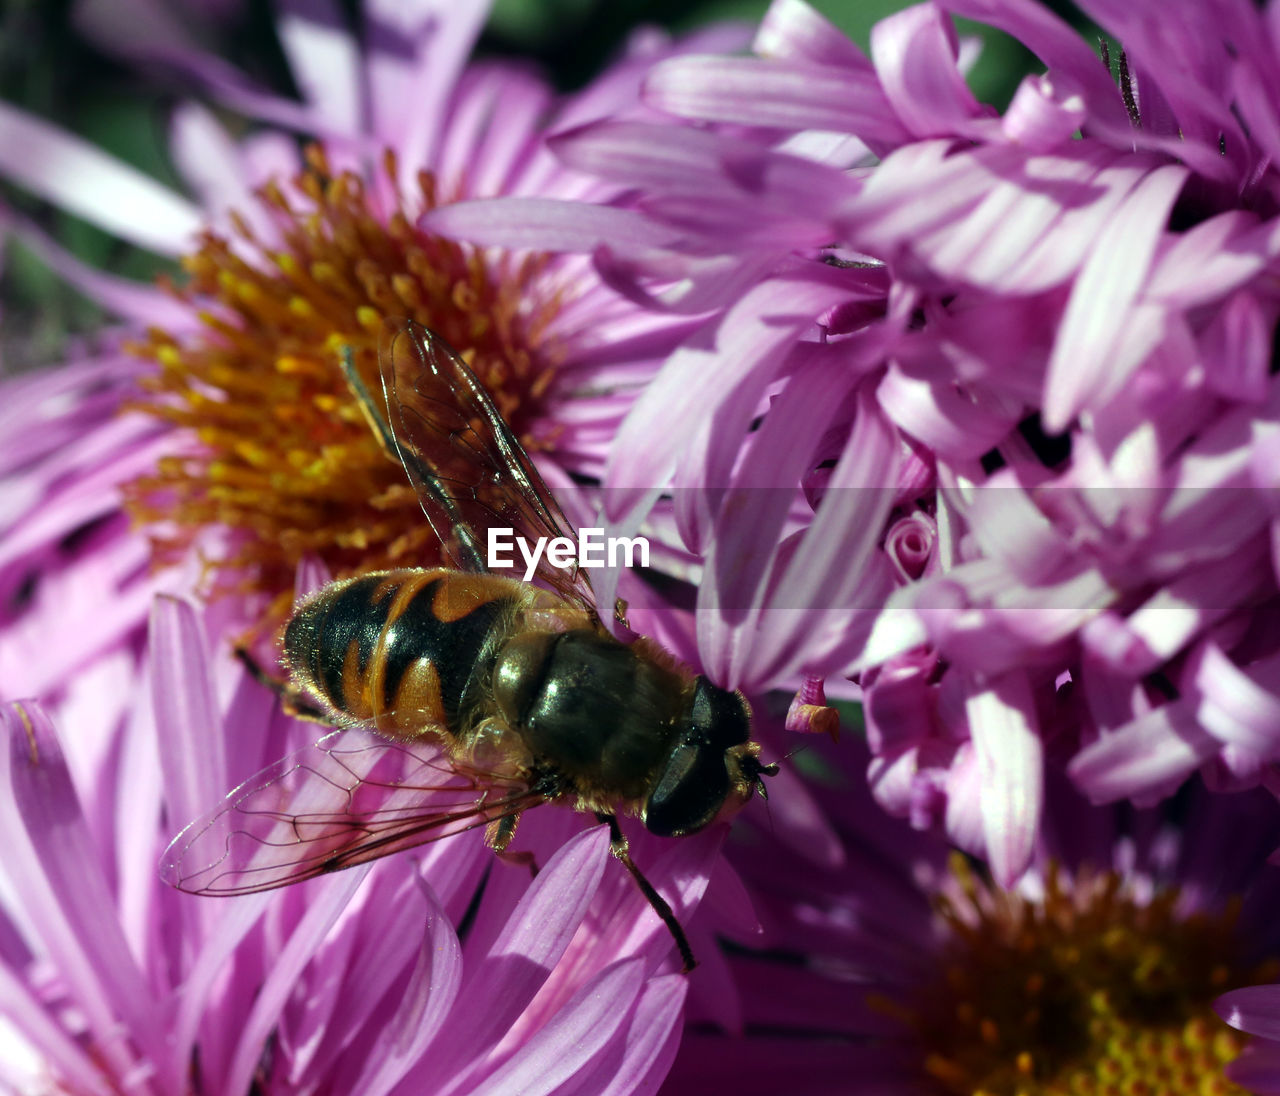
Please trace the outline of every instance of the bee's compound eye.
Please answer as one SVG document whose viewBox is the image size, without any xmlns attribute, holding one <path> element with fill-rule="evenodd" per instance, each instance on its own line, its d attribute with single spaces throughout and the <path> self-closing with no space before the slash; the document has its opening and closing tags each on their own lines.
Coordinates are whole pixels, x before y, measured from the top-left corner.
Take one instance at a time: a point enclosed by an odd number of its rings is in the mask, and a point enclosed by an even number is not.
<svg viewBox="0 0 1280 1096">
<path fill-rule="evenodd" d="M 663 836 L 679 836 L 695 832 L 710 824 L 725 805 L 734 783 L 728 767 L 728 753 L 748 741 L 750 726 L 750 710 L 741 695 L 718 687 L 700 674 L 696 680 L 686 724 L 647 802 L 644 815 L 646 827 L 653 833 Z"/>
<path fill-rule="evenodd" d="M 679 836 L 694 833 L 711 823 L 724 805 L 730 792 L 730 781 L 723 747 L 707 743 L 686 740 L 677 746 L 668 757 L 667 763 L 646 804 L 643 818 L 647 829 L 660 836 Z"/>
</svg>

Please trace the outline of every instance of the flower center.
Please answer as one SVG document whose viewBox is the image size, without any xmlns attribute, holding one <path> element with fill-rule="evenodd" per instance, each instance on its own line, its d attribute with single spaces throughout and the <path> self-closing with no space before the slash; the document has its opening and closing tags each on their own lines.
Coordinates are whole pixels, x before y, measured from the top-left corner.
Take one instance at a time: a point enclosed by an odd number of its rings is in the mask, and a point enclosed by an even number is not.
<svg viewBox="0 0 1280 1096">
<path fill-rule="evenodd" d="M 126 489 L 126 504 L 137 521 L 162 524 L 151 534 L 158 561 L 171 563 L 192 548 L 202 530 L 221 526 L 232 533 L 206 564 L 207 593 L 267 593 L 272 599 L 268 624 L 288 613 L 297 564 L 309 554 L 321 558 L 336 577 L 396 566 L 428 566 L 441 562 L 436 542 L 403 471 L 380 448 L 339 368 L 340 354 L 348 346 L 367 386 L 378 392 L 377 346 L 385 319 L 410 318 L 439 333 L 468 362 L 526 446 L 557 356 L 546 331 L 559 302 L 537 286 L 546 258 L 484 260 L 475 251 L 419 230 L 414 220 L 436 204 L 435 180 L 424 171 L 411 203 L 395 192 L 396 164 L 388 153 L 384 174 L 368 186 L 352 173 L 332 174 L 321 150 L 311 148 L 305 171 L 287 186 L 269 182 L 256 196 L 273 240 L 236 215 L 234 242 L 211 232 L 184 262 L 190 284 L 174 292 L 198 311 L 200 332 L 182 340 L 157 329 L 131 348 L 160 367 L 142 381 L 147 396 L 133 406 L 192 432 L 193 445 Z"/>
<path fill-rule="evenodd" d="M 958 856 L 952 865 L 962 896 L 941 902 L 940 911 L 950 935 L 940 982 L 905 1015 L 926 1049 L 923 1067 L 945 1092 L 974 1096 L 1021 1096 L 1094 1093 L 1121 1096 L 1243 1093 L 1223 1076 L 1223 1067 L 1238 1055 L 1247 1038 L 1225 1026 L 1211 1012 L 1212 999 L 1265 973 L 1240 961 L 1233 943 L 1238 904 L 1218 914 L 1185 913 L 1177 890 L 1161 892 L 1141 905 L 1125 892 L 1118 875 L 1082 873 L 1067 885 L 1056 870 L 1049 873 L 1043 898 L 1034 902 L 985 886 Z"/>
</svg>

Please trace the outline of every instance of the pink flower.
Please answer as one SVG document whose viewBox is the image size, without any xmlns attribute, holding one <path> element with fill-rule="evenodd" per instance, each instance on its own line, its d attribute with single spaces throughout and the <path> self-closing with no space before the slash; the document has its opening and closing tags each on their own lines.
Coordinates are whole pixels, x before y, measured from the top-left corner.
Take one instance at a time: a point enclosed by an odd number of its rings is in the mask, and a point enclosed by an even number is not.
<svg viewBox="0 0 1280 1096">
<path fill-rule="evenodd" d="M 1223 1073 L 1250 1092 L 1275 1093 L 1280 1057 L 1275 1046 L 1231 1035 L 1213 1017 L 1214 1002 L 1223 989 L 1265 980 L 1280 950 L 1274 907 L 1280 880 L 1262 859 L 1280 834 L 1280 807 L 1261 789 L 1233 797 L 1211 796 L 1196 782 L 1170 811 L 1090 806 L 1060 780 L 1053 781 L 1033 865 L 1014 888 L 1005 888 L 941 841 L 884 816 L 862 783 L 865 750 L 819 738 L 797 762 L 815 777 L 787 793 L 786 826 L 751 817 L 733 829 L 727 859 L 740 872 L 760 927 L 753 936 L 749 920 L 733 934 L 724 993 L 714 1000 L 691 993 L 686 1034 L 662 1092 L 675 1096 L 721 1088 L 738 1092 L 868 1093 L 1145 1091 L 1228 1091 Z M 810 825 L 802 841 L 792 820 L 803 810 Z M 1224 1000 L 1270 991 L 1243 989 Z"/>
<path fill-rule="evenodd" d="M 174 115 L 173 154 L 195 199 L 173 192 L 37 119 L 0 105 L 0 170 L 15 182 L 138 245 L 186 258 L 194 289 L 176 294 L 84 268 L 22 217 L 5 210 L 4 225 L 123 322 L 57 372 L 4 381 L 0 400 L 6 443 L 0 470 L 0 651 L 11 791 L 27 808 L 0 812 L 13 850 L 0 908 L 0 1010 L 26 1048 L 15 1082 L 76 1092 L 151 1091 L 482 1092 L 582 1087 L 581 1091 L 652 1091 L 674 1054 L 687 980 L 670 974 L 671 935 L 580 814 L 552 809 L 531 815 L 518 836 L 543 868 L 537 879 L 495 864 L 478 833 L 433 845 L 426 853 L 242 901 L 189 898 L 161 885 L 155 869 L 166 840 L 253 771 L 316 736 L 281 719 L 228 659 L 232 640 L 263 621 L 272 597 L 288 606 L 298 559 L 377 566 L 373 543 L 411 563 L 430 563 L 427 528 L 401 472 L 382 456 L 334 370 L 338 344 L 370 354 L 380 313 L 413 312 L 415 293 L 436 310 L 434 323 L 473 358 L 575 519 L 587 512 L 573 478 L 602 473 L 606 443 L 634 396 L 692 322 L 655 314 L 619 296 L 582 260 L 457 248 L 416 227 L 420 210 L 463 194 L 612 195 L 618 189 L 565 170 L 542 148 L 546 127 L 633 109 L 643 68 L 674 47 L 651 35 L 583 93 L 561 100 L 522 69 L 464 65 L 480 13 L 370 6 L 363 41 L 294 10 L 281 28 L 303 103 L 278 98 L 199 50 L 164 55 L 220 103 L 269 124 L 235 140 L 205 106 L 184 103 Z M 716 870 L 722 830 L 672 844 L 636 833 L 635 857 L 686 923 Z M 206 589 L 208 559 L 244 564 L 197 623 L 184 603 L 155 597 Z M 170 542 L 174 567 L 151 570 L 148 545 L 121 509 L 126 488 Z M 316 501 L 338 532 L 301 522 L 262 531 L 261 520 Z M 189 507 L 228 502 L 250 520 L 191 519 Z M 664 605 L 636 580 L 633 622 L 654 618 Z M 714 950 L 715 921 L 689 928 L 699 956 Z M 148 416 L 136 410 L 140 381 L 160 389 Z M 370 245 L 349 264 L 334 261 L 353 241 Z M 299 157 L 294 131 L 325 142 Z M 372 509 L 335 509 L 344 492 Z M 129 486 L 159 468 L 148 490 Z"/>
<path fill-rule="evenodd" d="M 564 163 L 634 187 L 606 208 L 507 199 L 454 205 L 428 217 L 437 230 L 485 243 L 517 230 L 531 246 L 586 251 L 638 300 L 709 316 L 667 362 L 622 424 L 608 460 L 608 511 L 621 531 L 635 529 L 658 497 L 673 493 L 677 530 L 704 562 L 697 598 L 700 658 L 720 680 L 746 688 L 792 687 L 805 676 L 852 676 L 865 690 L 877 797 L 920 825 L 938 824 L 1010 885 L 1029 863 L 1042 811 L 1045 768 L 1065 765 L 1092 799 L 1157 800 L 1200 768 L 1218 789 L 1255 786 L 1280 758 L 1280 626 L 1274 461 L 1280 416 L 1271 345 L 1279 302 L 1271 274 L 1280 246 L 1276 194 L 1277 11 L 1243 3 L 1084 5 L 1127 49 L 1126 75 L 1114 80 L 1075 33 L 1040 6 L 1006 0 L 917 5 L 876 25 L 869 58 L 799 0 L 778 0 L 757 33 L 754 57 L 682 57 L 663 62 L 645 81 L 646 103 L 689 121 L 684 129 L 605 119 L 554 139 Z M 951 13 L 978 18 L 1017 37 L 1045 63 L 1001 115 L 969 93 Z"/>
<path fill-rule="evenodd" d="M 614 110 L 633 111 L 644 67 L 674 47 L 651 34 L 585 91 L 561 101 L 524 69 L 464 64 L 482 13 L 406 9 L 397 16 L 373 4 L 365 15 L 363 47 L 354 33 L 331 25 L 320 9 L 293 12 L 279 27 L 304 102 L 281 99 L 188 42 L 183 48 L 141 32 L 132 44 L 207 89 L 222 107 L 239 108 L 269 124 L 236 140 L 204 105 L 185 101 L 174 111 L 170 143 L 193 201 L 41 121 L 0 104 L 0 173 L 140 247 L 187 259 L 193 288 L 184 296 L 83 267 L 25 218 L 6 212 L 3 223 L 71 282 L 123 320 L 123 326 L 73 353 L 67 374 L 5 383 L 6 464 L 0 466 L 4 538 L 0 582 L 9 594 L 0 623 L 0 667 L 5 695 L 54 698 L 71 685 L 71 674 L 123 645 L 136 655 L 146 608 L 156 590 L 216 589 L 239 600 L 224 603 L 228 635 L 264 618 L 264 593 L 277 620 L 287 609 L 298 561 L 319 555 L 335 573 L 382 565 L 431 563 L 439 552 L 401 473 L 380 452 L 337 372 L 335 344 L 355 345 L 370 370 L 380 316 L 424 312 L 475 364 L 576 521 L 590 521 L 594 504 L 572 478 L 599 476 L 608 440 L 639 389 L 691 324 L 652 314 L 619 298 L 579 259 L 457 248 L 411 226 L 420 208 L 464 194 L 506 193 L 607 196 L 618 189 L 563 169 L 542 147 L 549 126 L 574 125 Z M 149 574 L 142 539 L 126 533 L 122 488 L 172 562 L 186 561 L 186 572 Z M 143 383 L 158 390 L 149 405 L 160 421 L 118 413 Z M 326 151 L 299 156 L 295 131 L 321 137 Z M 353 236 L 369 241 L 370 253 L 342 258 Z M 737 32 L 712 31 L 694 42 L 729 44 Z M 223 569 L 201 574 L 197 556 L 221 562 Z M 388 148 L 396 153 L 390 176 L 382 157 Z M 245 334 L 227 343 L 225 323 Z M 121 347 L 154 359 L 145 366 Z"/>
<path fill-rule="evenodd" d="M 478 830 L 399 857 L 274 892 L 224 899 L 192 897 L 161 883 L 154 866 L 177 820 L 203 811 L 266 760 L 312 739 L 314 727 L 287 720 L 225 652 L 211 653 L 202 619 L 183 601 L 157 601 L 146 667 L 151 697 L 106 733 L 90 719 L 59 736 L 37 702 L 0 706 L 4 738 L 0 832 L 6 850 L 0 904 L 0 1011 L 11 1029 L 0 1072 L 7 1087 L 81 1094 L 119 1092 L 505 1093 L 559 1090 L 571 1081 L 589 1092 L 653 1091 L 676 1049 L 687 979 L 661 970 L 671 939 L 624 872 L 610 862 L 606 828 L 584 828 L 571 812 L 537 812 L 521 827 L 520 844 L 540 858 L 540 875 L 496 865 Z M 715 833 L 688 840 L 646 866 L 686 917 L 705 885 L 720 838 Z M 647 856 L 658 843 L 638 839 Z"/>
</svg>

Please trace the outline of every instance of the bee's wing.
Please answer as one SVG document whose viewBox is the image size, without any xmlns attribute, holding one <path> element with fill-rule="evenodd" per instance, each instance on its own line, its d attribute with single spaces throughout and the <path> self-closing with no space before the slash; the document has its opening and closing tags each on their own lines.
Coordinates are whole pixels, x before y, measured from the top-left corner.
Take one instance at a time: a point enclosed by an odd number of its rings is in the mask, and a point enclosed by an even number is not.
<svg viewBox="0 0 1280 1096">
<path fill-rule="evenodd" d="M 440 336 L 412 321 L 400 321 L 386 329 L 380 350 L 380 365 L 389 434 L 433 528 L 458 569 L 476 572 L 488 571 L 488 529 L 508 529 L 531 544 L 538 538 L 572 537 L 575 532 L 524 449 L 471 369 Z M 534 575 L 541 583 L 593 613 L 595 604 L 586 572 L 578 568 L 562 569 L 550 564 L 543 553 Z"/>
<path fill-rule="evenodd" d="M 184 829 L 168 847 L 160 864 L 163 880 L 183 891 L 205 895 L 237 895 L 270 889 L 355 865 L 489 823 L 546 801 L 544 797 L 522 786 L 501 785 L 455 768 L 433 745 L 387 741 L 362 730 L 338 731 L 266 768 L 230 793 L 219 806 Z"/>
</svg>

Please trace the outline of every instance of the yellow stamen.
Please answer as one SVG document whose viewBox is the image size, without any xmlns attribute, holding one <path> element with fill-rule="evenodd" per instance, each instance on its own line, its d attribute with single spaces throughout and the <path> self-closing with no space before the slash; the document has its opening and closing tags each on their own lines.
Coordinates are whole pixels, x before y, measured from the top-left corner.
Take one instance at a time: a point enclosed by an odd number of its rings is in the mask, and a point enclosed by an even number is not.
<svg viewBox="0 0 1280 1096">
<path fill-rule="evenodd" d="M 1081 871 L 1071 881 L 1050 869 L 1041 901 L 1027 900 L 985 883 L 961 856 L 952 861 L 953 898 L 939 900 L 939 913 L 949 938 L 938 980 L 914 1002 L 899 1002 L 892 1014 L 905 1017 L 920 1044 L 922 1069 L 944 1092 L 962 1096 L 1104 1096 L 1194 1096 L 1210 1092 L 1228 1096 L 1244 1092 L 1224 1077 L 1224 1067 L 1241 1052 L 1247 1037 L 1226 1027 L 1212 1014 L 1211 1002 L 1229 987 L 1274 979 L 1274 966 L 1250 967 L 1234 951 L 1237 902 L 1217 914 L 1181 912 L 1177 890 L 1164 891 L 1142 904 L 1128 894 L 1118 874 Z"/>
<path fill-rule="evenodd" d="M 321 149 L 306 152 L 307 170 L 289 184 L 271 181 L 258 194 L 261 210 L 277 224 L 280 240 L 264 242 L 243 215 L 232 218 L 235 241 L 209 232 L 183 264 L 190 282 L 173 293 L 191 305 L 202 329 L 191 339 L 152 329 L 133 350 L 158 364 L 135 407 L 195 434 L 198 449 L 162 460 L 154 472 L 127 487 L 126 503 L 137 521 L 151 526 L 157 560 L 171 562 L 191 550 L 209 527 L 231 531 L 209 568 L 209 593 L 264 593 L 271 601 L 265 624 L 277 623 L 290 608 L 295 567 L 304 556 L 317 555 L 337 577 L 374 569 L 441 562 L 434 536 L 401 469 L 389 461 L 365 422 L 339 369 L 338 353 L 350 346 L 364 382 L 377 391 L 377 340 L 387 318 L 411 318 L 432 329 L 463 353 L 525 444 L 558 359 L 547 335 L 559 302 L 543 290 L 544 257 L 488 263 L 467 248 L 416 229 L 417 218 L 436 203 L 436 181 L 423 172 L 413 201 L 382 209 L 397 169 L 389 153 L 375 199 L 353 173 L 333 174 Z"/>
</svg>

